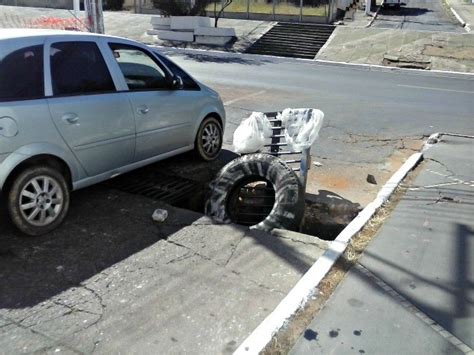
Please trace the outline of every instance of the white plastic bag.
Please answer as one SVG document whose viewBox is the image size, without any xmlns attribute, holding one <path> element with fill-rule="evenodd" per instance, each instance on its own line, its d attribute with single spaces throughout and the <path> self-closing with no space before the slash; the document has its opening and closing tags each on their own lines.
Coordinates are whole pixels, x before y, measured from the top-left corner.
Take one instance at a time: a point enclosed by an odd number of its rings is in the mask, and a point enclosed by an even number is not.
<svg viewBox="0 0 474 355">
<path fill-rule="evenodd" d="M 272 134 L 271 124 L 265 114 L 260 112 L 253 112 L 250 117 L 244 119 L 234 132 L 233 139 L 233 144 L 235 152 L 240 153 L 253 153 L 263 149 L 265 142 L 265 138 L 269 138 Z"/>
<path fill-rule="evenodd" d="M 282 120 L 282 125 L 286 127 L 285 136 L 286 141 L 291 151 L 299 151 L 303 149 L 311 147 L 311 146 L 317 138 L 323 123 L 324 113 L 320 110 L 311 108 L 297 109 L 292 109 L 288 108 L 276 117 Z"/>
</svg>

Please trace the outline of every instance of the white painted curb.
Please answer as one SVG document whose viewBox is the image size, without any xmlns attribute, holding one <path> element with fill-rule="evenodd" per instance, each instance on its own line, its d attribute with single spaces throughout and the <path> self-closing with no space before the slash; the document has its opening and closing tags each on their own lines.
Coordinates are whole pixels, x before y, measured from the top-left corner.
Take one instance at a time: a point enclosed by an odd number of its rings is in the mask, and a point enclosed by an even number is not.
<svg viewBox="0 0 474 355">
<path fill-rule="evenodd" d="M 450 10 L 459 22 L 460 22 L 461 26 L 465 27 L 466 23 L 456 11 L 451 7 L 450 6 Z"/>
<path fill-rule="evenodd" d="M 331 61 L 325 60 L 317 59 L 312 61 L 314 62 L 329 65 L 338 66 L 342 66 L 364 68 L 369 71 L 376 70 L 384 72 L 397 72 L 416 73 L 424 75 L 436 74 L 445 75 L 450 75 L 463 76 L 474 77 L 474 73 L 464 72 L 447 71 L 441 70 L 430 70 L 420 69 L 406 68 L 392 67 L 375 64 L 355 63 L 345 62 Z"/>
<path fill-rule="evenodd" d="M 440 134 L 430 136 L 422 152 L 413 154 L 388 181 L 379 192 L 376 198 L 359 213 L 356 218 L 349 223 L 346 227 L 329 246 L 322 256 L 316 261 L 281 302 L 248 337 L 244 341 L 234 353 L 235 355 L 250 354 L 258 354 L 265 348 L 272 338 L 307 301 L 311 297 L 321 281 L 326 275 L 345 250 L 352 237 L 357 234 L 377 211 L 387 200 L 406 175 L 416 166 L 423 156 L 423 152 L 439 139 Z"/>
<path fill-rule="evenodd" d="M 449 2 L 450 1 L 446 1 L 448 5 L 450 10 L 452 13 L 456 18 L 461 25 L 467 32 L 471 32 L 471 29 L 469 24 L 464 21 L 464 20 L 451 5 Z"/>
</svg>

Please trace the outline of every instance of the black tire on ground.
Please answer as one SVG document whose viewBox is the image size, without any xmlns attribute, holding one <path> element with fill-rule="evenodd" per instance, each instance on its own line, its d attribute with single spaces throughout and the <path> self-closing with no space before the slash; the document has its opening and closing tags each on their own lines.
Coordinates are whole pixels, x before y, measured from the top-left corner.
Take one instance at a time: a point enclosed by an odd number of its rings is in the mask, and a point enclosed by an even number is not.
<svg viewBox="0 0 474 355">
<path fill-rule="evenodd" d="M 280 159 L 271 155 L 258 153 L 260 154 L 250 154 L 233 160 L 222 169 L 210 185 L 210 197 L 206 202 L 205 211 L 207 215 L 221 222 L 233 222 L 229 213 L 229 207 L 230 197 L 235 189 L 241 187 L 252 178 L 259 180 L 265 180 L 272 184 L 275 192 L 275 203 L 269 215 L 261 222 L 250 228 L 255 228 L 267 231 L 277 228 L 288 229 L 293 229 L 298 228 L 304 213 L 304 191 L 299 179 L 289 166 Z"/>
<path fill-rule="evenodd" d="M 13 223 L 21 232 L 30 236 L 38 236 L 50 232 L 59 226 L 63 221 L 68 212 L 70 199 L 68 186 L 63 175 L 53 168 L 44 165 L 27 168 L 23 171 L 15 178 L 7 195 L 7 207 Z M 25 209 L 26 205 L 31 205 L 31 207 Z M 32 217 L 30 221 L 27 217 Z"/>
<path fill-rule="evenodd" d="M 220 123 L 215 117 L 209 116 L 204 119 L 199 128 L 195 140 L 195 151 L 197 156 L 201 159 L 206 161 L 210 161 L 215 160 L 218 156 L 220 152 L 222 146 L 223 140 L 223 131 Z"/>
</svg>

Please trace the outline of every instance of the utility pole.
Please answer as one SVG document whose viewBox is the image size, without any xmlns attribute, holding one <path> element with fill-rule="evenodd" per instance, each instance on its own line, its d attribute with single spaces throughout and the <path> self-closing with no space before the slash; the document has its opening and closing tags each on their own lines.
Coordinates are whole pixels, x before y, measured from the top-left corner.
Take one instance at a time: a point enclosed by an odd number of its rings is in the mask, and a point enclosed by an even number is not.
<svg viewBox="0 0 474 355">
<path fill-rule="evenodd" d="M 366 2 L 365 11 L 367 15 L 370 15 L 371 11 L 371 0 L 366 0 Z"/>
<path fill-rule="evenodd" d="M 80 7 L 80 0 L 73 0 L 73 8 L 74 14 L 76 17 L 77 18 L 79 17 Z"/>
<path fill-rule="evenodd" d="M 85 6 L 86 16 L 88 28 L 90 32 L 99 33 L 104 33 L 103 11 L 102 8 L 102 0 L 85 0 L 84 2 Z"/>
</svg>

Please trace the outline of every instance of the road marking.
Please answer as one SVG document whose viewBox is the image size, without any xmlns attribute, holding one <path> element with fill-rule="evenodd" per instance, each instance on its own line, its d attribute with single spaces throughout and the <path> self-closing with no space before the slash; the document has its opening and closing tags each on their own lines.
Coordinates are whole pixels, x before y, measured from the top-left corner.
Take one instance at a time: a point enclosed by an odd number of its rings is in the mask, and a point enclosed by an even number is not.
<svg viewBox="0 0 474 355">
<path fill-rule="evenodd" d="M 225 104 L 227 106 L 243 100 L 266 93 L 266 90 L 263 90 L 256 92 L 246 95 L 240 97 L 235 99 L 224 102 L 224 106 Z"/>
<path fill-rule="evenodd" d="M 440 91 L 454 92 L 463 93 L 474 94 L 474 91 L 455 90 L 450 89 L 446 89 L 430 87 L 417 86 L 407 85 L 398 84 L 397 86 L 402 87 L 412 88 L 419 89 L 431 90 Z"/>
<path fill-rule="evenodd" d="M 354 267 L 373 281 L 388 294 L 393 298 L 398 301 L 401 306 L 418 318 L 453 345 L 459 350 L 465 354 L 472 354 L 473 349 L 471 348 L 454 335 L 448 331 L 435 321 L 416 307 L 407 299 L 361 264 L 357 263 Z"/>
</svg>

